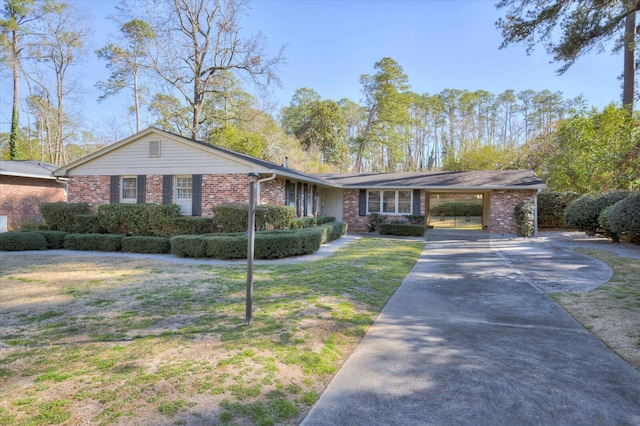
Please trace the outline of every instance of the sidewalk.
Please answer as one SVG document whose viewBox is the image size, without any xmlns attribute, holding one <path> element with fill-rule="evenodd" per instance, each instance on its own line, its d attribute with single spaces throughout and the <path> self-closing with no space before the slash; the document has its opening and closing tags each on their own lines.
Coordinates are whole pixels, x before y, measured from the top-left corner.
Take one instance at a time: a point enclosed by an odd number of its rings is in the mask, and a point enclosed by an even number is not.
<svg viewBox="0 0 640 426">
<path fill-rule="evenodd" d="M 602 263 L 550 244 L 504 239 L 490 239 L 483 232 L 460 239 L 450 233 L 430 234 L 419 261 L 383 310 L 357 349 L 346 362 L 303 422 L 304 426 L 337 425 L 640 425 L 640 373 L 620 358 L 554 303 L 544 291 L 553 291 L 561 282 L 563 290 L 572 284 L 596 286 L 608 280 L 611 271 Z"/>
</svg>

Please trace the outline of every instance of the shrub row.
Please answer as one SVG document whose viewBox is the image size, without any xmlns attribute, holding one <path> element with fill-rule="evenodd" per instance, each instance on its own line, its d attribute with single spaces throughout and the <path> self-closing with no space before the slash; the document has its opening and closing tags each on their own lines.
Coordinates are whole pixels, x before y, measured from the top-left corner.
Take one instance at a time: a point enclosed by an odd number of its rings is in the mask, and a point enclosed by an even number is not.
<svg viewBox="0 0 640 426">
<path fill-rule="evenodd" d="M 296 208 L 289 206 L 262 205 L 256 207 L 255 214 L 255 223 L 257 231 L 285 229 L 291 228 L 296 215 Z M 213 220 L 218 230 L 223 233 L 244 232 L 248 229 L 248 222 L 249 212 L 248 205 L 230 204 L 213 207 Z"/>
<path fill-rule="evenodd" d="M 331 216 L 322 216 L 318 217 L 300 218 L 296 218 L 292 221 L 291 228 L 294 229 L 300 229 L 317 226 L 332 222 L 335 222 L 335 217 Z"/>
<path fill-rule="evenodd" d="M 245 233 L 237 234 L 215 234 L 178 236 L 173 238 L 148 236 L 134 236 L 124 237 L 118 234 L 69 234 L 62 231 L 46 231 L 28 232 L 15 231 L 0 234 L 0 251 L 42 250 L 63 248 L 72 250 L 95 251 L 119 251 L 141 253 L 173 253 L 181 257 L 214 257 L 222 259 L 242 258 L 247 256 L 247 238 Z M 339 238 L 347 232 L 346 224 L 342 222 L 330 222 L 317 227 L 286 231 L 274 231 L 256 234 L 255 244 L 256 258 L 273 259 L 311 253 L 318 250 L 321 244 Z"/>
<path fill-rule="evenodd" d="M 50 230 L 69 232 L 75 232 L 76 220 L 76 215 L 84 215 L 89 213 L 89 205 L 86 203 L 75 203 L 55 202 L 53 203 L 45 203 L 40 206 L 40 210 L 44 220 Z"/>
<path fill-rule="evenodd" d="M 167 229 L 172 221 L 180 216 L 179 211 L 179 206 L 175 204 L 158 205 L 154 204 L 125 204 L 120 203 L 116 204 L 108 204 L 99 206 L 98 211 L 98 221 L 100 228 L 110 234 L 132 235 L 143 236 L 153 236 L 166 235 Z"/>
<path fill-rule="evenodd" d="M 379 226 L 379 233 L 382 235 L 409 236 L 413 236 L 422 237 L 426 229 L 424 225 L 419 225 L 400 223 L 386 223 Z"/>
<path fill-rule="evenodd" d="M 338 238 L 346 233 L 346 224 L 342 222 L 332 222 L 316 227 L 292 230 L 281 230 L 256 233 L 254 243 L 254 257 L 258 259 L 276 259 L 307 254 L 317 251 L 324 242 L 331 241 Z M 232 259 L 247 258 L 248 238 L 244 233 L 239 234 L 220 234 L 175 236 L 171 238 L 171 252 L 178 257 Z"/>
<path fill-rule="evenodd" d="M 601 193 L 588 194 L 579 198 L 566 208 L 564 217 L 565 223 L 578 229 L 584 231 L 589 235 L 595 235 L 599 227 L 599 220 L 600 215 L 606 208 L 611 206 L 633 194 L 631 191 L 621 190 L 614 190 Z"/>
<path fill-rule="evenodd" d="M 451 202 L 447 202 L 436 205 L 432 205 L 429 210 L 431 216 L 436 216 L 444 214 L 446 216 L 482 216 L 483 210 L 482 205 L 473 203 Z"/>
</svg>

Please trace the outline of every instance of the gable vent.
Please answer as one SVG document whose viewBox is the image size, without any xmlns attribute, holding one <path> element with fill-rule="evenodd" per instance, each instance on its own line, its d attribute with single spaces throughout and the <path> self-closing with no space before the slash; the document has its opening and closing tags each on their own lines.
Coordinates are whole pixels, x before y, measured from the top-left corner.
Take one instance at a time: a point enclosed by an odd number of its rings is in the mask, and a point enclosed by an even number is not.
<svg viewBox="0 0 640 426">
<path fill-rule="evenodd" d="M 160 157 L 161 150 L 160 149 L 160 141 L 149 141 L 149 157 Z"/>
</svg>

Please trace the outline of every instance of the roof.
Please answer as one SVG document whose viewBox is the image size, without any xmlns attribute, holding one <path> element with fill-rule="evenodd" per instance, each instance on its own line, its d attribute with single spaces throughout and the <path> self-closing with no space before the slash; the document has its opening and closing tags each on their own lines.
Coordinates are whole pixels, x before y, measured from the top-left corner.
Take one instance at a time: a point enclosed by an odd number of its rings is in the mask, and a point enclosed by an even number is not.
<svg viewBox="0 0 640 426">
<path fill-rule="evenodd" d="M 0 160 L 0 175 L 16 176 L 43 179 L 57 179 L 53 176 L 53 172 L 59 167 L 51 164 L 36 160 Z"/>
<path fill-rule="evenodd" d="M 321 178 L 343 188 L 413 188 L 417 189 L 446 190 L 511 189 L 541 189 L 546 187 L 542 180 L 531 170 L 494 170 L 490 171 L 440 172 L 376 173 L 350 174 L 329 174 L 317 175 Z"/>
<path fill-rule="evenodd" d="M 89 162 L 141 137 L 150 133 L 156 133 L 189 144 L 195 144 L 217 153 L 233 157 L 245 163 L 253 164 L 259 168 L 266 169 L 265 173 L 275 173 L 281 176 L 313 182 L 320 184 L 331 186 L 331 184 L 314 175 L 306 174 L 290 168 L 244 154 L 201 141 L 188 138 L 152 126 L 129 137 L 117 142 L 56 170 L 53 175 L 59 176 L 63 176 L 67 174 L 69 170 Z"/>
</svg>

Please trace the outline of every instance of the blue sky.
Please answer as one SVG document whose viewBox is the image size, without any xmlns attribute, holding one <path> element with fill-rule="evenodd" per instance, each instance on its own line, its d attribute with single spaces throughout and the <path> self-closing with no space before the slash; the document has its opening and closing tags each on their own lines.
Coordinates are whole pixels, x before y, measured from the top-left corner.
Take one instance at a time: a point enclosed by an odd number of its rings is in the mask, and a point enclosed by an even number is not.
<svg viewBox="0 0 640 426">
<path fill-rule="evenodd" d="M 413 92 L 434 94 L 446 89 L 485 90 L 497 94 L 509 89 L 520 91 L 525 89 L 560 91 L 567 97 L 584 96 L 589 104 L 600 108 L 620 100 L 622 59 L 620 54 L 614 56 L 608 51 L 583 57 L 561 77 L 556 74 L 557 64 L 549 64 L 550 56 L 540 47 L 529 57 L 521 44 L 499 50 L 501 35 L 495 24 L 501 13 L 495 7 L 495 1 L 473 0 L 374 1 L 368 0 L 254 0 L 242 22 L 243 29 L 251 33 L 262 31 L 273 53 L 284 44 L 287 65 L 281 67 L 279 74 L 283 88 L 273 88 L 273 99 L 279 107 L 288 105 L 296 89 L 306 87 L 314 89 L 324 98 L 338 100 L 345 97 L 357 102 L 361 99 L 359 75 L 374 72 L 373 64 L 384 57 L 391 57 L 401 65 L 408 76 Z M 99 127 L 106 118 L 119 116 L 129 103 L 129 95 L 124 93 L 98 106 L 94 83 L 109 76 L 103 64 L 92 53 L 83 85 L 88 92 L 84 105 L 85 119 Z M 93 49 L 107 44 L 107 35 L 118 31 L 105 17 L 114 12 L 114 0 L 80 0 L 94 15 Z M 10 82 L 3 73 L 0 126 L 4 132 L 10 118 Z"/>
</svg>

